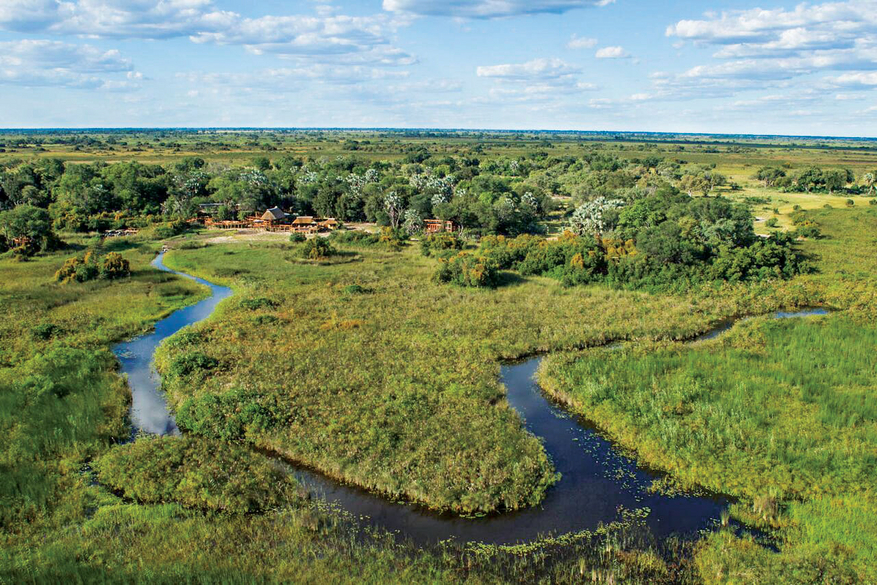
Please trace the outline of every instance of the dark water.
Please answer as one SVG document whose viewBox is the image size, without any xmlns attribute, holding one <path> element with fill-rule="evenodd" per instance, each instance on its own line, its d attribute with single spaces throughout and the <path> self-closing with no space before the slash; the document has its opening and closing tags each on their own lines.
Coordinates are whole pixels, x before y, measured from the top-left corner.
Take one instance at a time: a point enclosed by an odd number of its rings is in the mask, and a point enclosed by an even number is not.
<svg viewBox="0 0 877 585">
<path fill-rule="evenodd" d="M 163 340 L 171 336 L 183 328 L 207 318 L 221 301 L 231 296 L 232 292 L 230 288 L 214 285 L 204 280 L 171 270 L 163 264 L 163 253 L 151 263 L 154 267 L 195 281 L 210 288 L 212 296 L 196 304 L 177 311 L 157 323 L 152 333 L 118 345 L 113 349 L 122 364 L 121 372 L 127 375 L 133 398 L 131 412 L 132 430 L 162 435 L 179 433 L 173 417 L 168 410 L 164 395 L 160 388 L 160 380 L 152 365 L 155 351 Z"/>
<path fill-rule="evenodd" d="M 570 416 L 546 399 L 533 378 L 542 358 L 535 358 L 525 362 L 501 367 L 501 381 L 506 386 L 508 403 L 521 415 L 528 430 L 540 439 L 562 477 L 548 492 L 541 505 L 521 511 L 478 518 L 464 518 L 433 513 L 416 505 L 393 502 L 355 487 L 343 485 L 309 470 L 292 467 L 292 473 L 316 495 L 361 518 L 363 524 L 381 527 L 420 545 L 450 539 L 506 544 L 529 541 L 541 536 L 595 528 L 621 518 L 619 509 L 649 509 L 646 523 L 655 537 L 662 538 L 672 535 L 690 535 L 699 530 L 715 526 L 728 503 L 725 498 L 686 494 L 671 496 L 649 493 L 647 489 L 660 475 L 638 467 L 585 422 Z M 155 267 L 194 280 L 211 288 L 213 296 L 193 306 L 180 310 L 156 324 L 154 333 L 118 346 L 116 350 L 132 390 L 133 402 L 131 417 L 134 430 L 157 434 L 179 434 L 173 418 L 168 411 L 152 361 L 153 352 L 163 340 L 186 326 L 207 318 L 219 302 L 231 295 L 232 290 L 165 268 L 161 255 L 152 263 Z M 825 310 L 816 309 L 793 313 L 775 313 L 774 318 L 785 318 L 824 314 Z M 730 328 L 734 322 L 729 322 L 702 336 L 698 340 L 713 338 Z"/>
</svg>

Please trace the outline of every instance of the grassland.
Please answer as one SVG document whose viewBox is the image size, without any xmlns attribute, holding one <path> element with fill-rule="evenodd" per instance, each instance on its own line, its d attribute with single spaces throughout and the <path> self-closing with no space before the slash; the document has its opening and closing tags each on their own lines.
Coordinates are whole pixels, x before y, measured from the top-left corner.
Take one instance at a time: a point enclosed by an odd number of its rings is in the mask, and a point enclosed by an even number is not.
<svg viewBox="0 0 877 585">
<path fill-rule="evenodd" d="M 877 330 L 874 308 L 874 258 L 869 249 L 877 237 L 877 212 L 871 211 L 822 211 L 811 214 L 826 228 L 826 240 L 807 243 L 812 253 L 820 257 L 821 274 L 800 278 L 801 284 L 831 287 L 831 283 L 849 282 L 847 296 L 835 283 L 832 298 L 838 306 L 854 308 L 823 317 L 783 321 L 760 318 L 742 323 L 720 338 L 695 344 L 667 343 L 634 343 L 616 351 L 597 349 L 551 356 L 543 362 L 539 380 L 548 392 L 600 426 L 648 465 L 667 470 L 678 481 L 738 496 L 742 502 L 732 510 L 743 519 L 778 529 L 783 552 L 776 556 L 724 533 L 706 539 L 699 560 L 705 579 L 770 580 L 774 574 L 804 583 L 825 571 L 836 579 L 874 580 L 877 507 L 875 503 L 877 416 L 874 406 Z"/>
<path fill-rule="evenodd" d="M 236 289 L 212 319 L 172 339 L 157 356 L 169 397 L 187 436 L 116 446 L 128 433 L 128 389 L 115 373 L 111 344 L 145 331 L 160 317 L 202 296 L 203 288 L 147 266 L 162 243 L 144 237 L 105 243 L 131 260 L 132 278 L 61 286 L 52 277 L 66 259 L 96 242 L 64 234 L 70 248 L 22 262 L 0 256 L 0 573 L 0 582 L 99 581 L 226 581 L 497 582 L 501 581 L 730 582 L 876 581 L 877 499 L 874 489 L 874 351 L 877 334 L 877 209 L 860 196 L 848 210 L 845 197 L 783 193 L 762 187 L 750 176 L 761 166 L 877 168 L 877 152 L 850 144 L 796 149 L 778 141 L 764 146 L 615 142 L 599 147 L 623 157 L 670 156 L 690 163 L 711 164 L 742 187 L 731 198 L 756 197 L 755 214 L 789 226 L 793 205 L 805 209 L 827 237 L 801 242 L 820 270 L 790 281 L 702 288 L 676 295 L 644 294 L 595 286 L 564 288 L 555 280 L 506 273 L 496 290 L 465 290 L 432 282 L 436 261 L 421 257 L 414 245 L 397 252 L 347 247 L 331 262 L 302 262 L 296 245 L 281 238 L 203 234 L 171 240 L 168 265 Z M 252 447 L 260 447 L 377 493 L 468 514 L 537 505 L 555 478 L 550 460 L 507 405 L 497 378 L 501 360 L 552 351 L 541 375 L 547 388 L 679 484 L 704 486 L 739 497 L 732 514 L 776 534 L 779 554 L 725 530 L 702 538 L 691 563 L 687 551 L 653 545 L 627 525 L 515 547 L 444 545 L 422 551 L 359 527 L 351 518 L 306 497 Z M 316 158 L 355 154 L 369 160 L 397 160 L 411 147 L 458 154 L 479 147 L 485 156 L 514 156 L 539 150 L 558 156 L 577 156 L 592 145 L 576 138 L 458 136 L 453 138 L 350 134 L 361 143 L 354 152 L 327 136 L 243 134 L 207 139 L 144 134 L 112 148 L 47 144 L 6 149 L 0 159 L 60 156 L 70 161 L 131 160 L 165 163 L 195 154 L 220 165 L 291 154 Z M 828 317 L 798 322 L 748 321 L 720 339 L 693 346 L 678 343 L 728 318 L 812 305 L 841 309 Z M 628 341 L 621 352 L 598 349 L 612 341 Z"/>
<path fill-rule="evenodd" d="M 324 265 L 302 264 L 293 244 L 250 243 L 171 251 L 165 259 L 170 267 L 234 287 L 237 297 L 222 307 L 216 318 L 166 345 L 157 358 L 172 405 L 183 415 L 177 421 L 207 436 L 228 438 L 228 407 L 242 400 L 257 403 L 266 416 L 243 421 L 232 435 L 338 478 L 393 497 L 417 501 L 433 508 L 473 513 L 535 505 L 553 480 L 552 469 L 537 440 L 524 432 L 516 415 L 507 405 L 497 381 L 500 361 L 540 352 L 604 344 L 615 339 L 685 339 L 732 315 L 811 303 L 811 292 L 793 289 L 771 292 L 770 287 L 734 288 L 687 297 L 664 297 L 599 288 L 562 288 L 557 281 L 506 274 L 506 285 L 491 291 L 462 290 L 431 282 L 435 261 L 422 258 L 413 247 L 398 253 L 350 249 L 349 261 Z M 364 292 L 345 292 L 354 284 Z M 203 368 L 188 367 L 195 362 L 209 364 Z"/>
</svg>

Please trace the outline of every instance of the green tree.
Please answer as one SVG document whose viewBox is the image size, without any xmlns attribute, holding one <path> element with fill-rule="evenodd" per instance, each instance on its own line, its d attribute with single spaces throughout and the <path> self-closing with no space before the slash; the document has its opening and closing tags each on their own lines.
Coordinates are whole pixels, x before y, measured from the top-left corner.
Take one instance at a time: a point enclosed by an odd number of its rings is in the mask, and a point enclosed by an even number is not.
<svg viewBox="0 0 877 585">
<path fill-rule="evenodd" d="M 21 241 L 20 245 L 16 247 L 22 255 L 31 255 L 37 252 L 56 249 L 60 243 L 52 228 L 52 222 L 49 213 L 44 209 L 29 205 L 20 205 L 11 210 L 0 213 L 0 228 L 6 241 L 12 243 L 17 239 Z"/>
</svg>

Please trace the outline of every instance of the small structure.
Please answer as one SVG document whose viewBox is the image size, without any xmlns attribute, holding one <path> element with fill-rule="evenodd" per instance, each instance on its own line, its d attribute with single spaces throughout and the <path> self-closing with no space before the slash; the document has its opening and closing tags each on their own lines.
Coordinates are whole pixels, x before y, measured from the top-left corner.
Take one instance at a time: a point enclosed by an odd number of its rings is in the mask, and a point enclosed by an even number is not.
<svg viewBox="0 0 877 585">
<path fill-rule="evenodd" d="M 135 228 L 127 228 L 123 229 L 111 230 L 106 231 L 103 235 L 104 238 L 119 237 L 132 236 L 137 234 L 139 230 Z"/>
<path fill-rule="evenodd" d="M 33 241 L 31 237 L 25 236 L 18 237 L 12 238 L 12 248 L 23 248 L 29 246 Z"/>
<path fill-rule="evenodd" d="M 318 224 L 320 229 L 323 229 L 328 231 L 332 231 L 338 228 L 341 224 L 334 218 L 327 218 Z"/>
<path fill-rule="evenodd" d="M 259 218 L 264 222 L 268 224 L 269 226 L 277 224 L 283 224 L 287 222 L 289 216 L 278 207 L 274 207 L 265 211 L 265 213 Z"/>
<path fill-rule="evenodd" d="M 437 219 L 425 219 L 424 222 L 425 232 L 428 233 L 451 232 L 455 231 L 455 227 L 454 222 Z"/>
<path fill-rule="evenodd" d="M 316 233 L 318 230 L 318 225 L 313 216 L 298 216 L 292 223 L 293 231 L 304 233 Z"/>
</svg>

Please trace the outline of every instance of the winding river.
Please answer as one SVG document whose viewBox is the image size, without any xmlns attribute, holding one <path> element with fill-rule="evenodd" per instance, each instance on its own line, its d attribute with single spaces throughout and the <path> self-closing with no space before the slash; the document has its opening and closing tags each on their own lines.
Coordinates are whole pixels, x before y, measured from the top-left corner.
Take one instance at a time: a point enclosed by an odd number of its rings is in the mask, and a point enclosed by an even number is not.
<svg viewBox="0 0 877 585">
<path fill-rule="evenodd" d="M 508 403 L 521 415 L 528 430 L 541 439 L 562 479 L 548 491 L 540 506 L 517 512 L 470 518 L 435 513 L 416 505 L 396 503 L 358 488 L 338 483 L 310 470 L 290 466 L 291 472 L 316 495 L 361 519 L 364 524 L 383 528 L 417 544 L 428 544 L 451 538 L 462 541 L 508 544 L 529 541 L 541 536 L 596 528 L 618 519 L 620 509 L 649 508 L 646 523 L 655 537 L 661 539 L 671 535 L 689 535 L 716 525 L 729 500 L 719 496 L 681 494 L 669 496 L 651 492 L 647 489 L 661 474 L 638 467 L 634 461 L 623 454 L 585 421 L 571 416 L 544 396 L 533 378 L 542 358 L 538 357 L 520 363 L 504 365 L 501 370 L 501 382 L 506 386 Z M 193 280 L 210 288 L 212 296 L 192 306 L 179 310 L 157 323 L 153 333 L 119 345 L 115 349 L 132 390 L 133 400 L 131 414 L 132 430 L 161 435 L 179 433 L 160 388 L 160 381 L 152 365 L 153 355 L 160 343 L 184 327 L 206 319 L 221 301 L 231 296 L 232 290 L 170 269 L 163 265 L 163 253 L 152 262 L 156 268 Z M 791 313 L 775 313 L 776 319 L 827 313 L 823 308 Z M 713 338 L 730 328 L 737 321 L 727 321 L 696 340 Z"/>
</svg>

